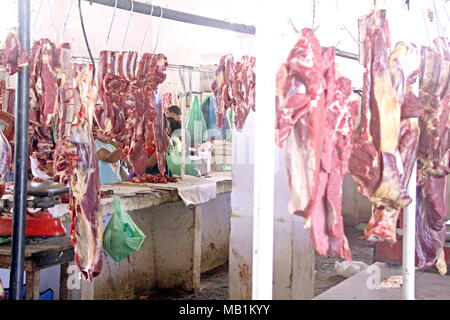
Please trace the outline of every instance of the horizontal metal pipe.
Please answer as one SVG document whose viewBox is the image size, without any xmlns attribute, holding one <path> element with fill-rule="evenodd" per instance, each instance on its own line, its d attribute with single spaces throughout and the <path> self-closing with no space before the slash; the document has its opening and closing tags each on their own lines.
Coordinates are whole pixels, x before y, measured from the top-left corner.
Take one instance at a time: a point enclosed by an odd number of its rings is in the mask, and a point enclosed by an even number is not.
<svg viewBox="0 0 450 320">
<path fill-rule="evenodd" d="M 162 8 L 162 18 L 198 25 L 234 31 L 249 34 L 255 34 L 255 27 L 250 25 L 232 23 L 225 21 L 191 14 L 166 8 Z M 117 0 L 117 8 L 129 11 L 133 8 L 133 11 L 138 13 L 160 17 L 161 15 L 161 6 L 154 6 L 152 11 L 152 5 L 136 1 L 133 1 L 133 6 L 130 0 Z M 115 7 L 116 1 L 114 0 L 85 0 L 91 3 L 95 3 L 112 7 Z"/>
<path fill-rule="evenodd" d="M 337 49 L 335 49 L 335 55 L 338 56 L 345 58 L 351 59 L 359 61 L 359 55 L 351 53 Z"/>
</svg>

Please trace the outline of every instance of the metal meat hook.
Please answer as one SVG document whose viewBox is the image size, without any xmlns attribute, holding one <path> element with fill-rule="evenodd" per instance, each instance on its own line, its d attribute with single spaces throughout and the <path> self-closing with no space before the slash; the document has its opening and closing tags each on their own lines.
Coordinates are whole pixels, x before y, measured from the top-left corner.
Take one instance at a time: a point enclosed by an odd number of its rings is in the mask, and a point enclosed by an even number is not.
<svg viewBox="0 0 450 320">
<path fill-rule="evenodd" d="M 146 4 L 150 4 L 151 6 L 151 13 L 150 13 L 147 25 L 142 39 L 138 52 L 140 53 L 141 51 L 141 49 L 143 45 L 147 32 L 150 25 L 151 19 L 153 12 L 154 8 L 153 4 L 149 3 L 151 2 L 146 2 Z"/>
<path fill-rule="evenodd" d="M 106 50 L 109 47 L 107 47 L 108 45 L 110 33 L 113 22 L 114 19 L 117 6 L 118 0 L 115 0 L 115 4 L 112 17 L 111 18 L 111 19 L 108 31 L 106 40 L 105 45 Z"/>
<path fill-rule="evenodd" d="M 120 52 L 121 51 L 123 51 L 123 49 L 125 42 L 129 26 L 134 7 L 134 2 L 133 0 L 129 0 L 131 1 L 131 8 L 130 13 L 127 24 L 125 31 L 124 37 L 122 43 Z"/>
</svg>

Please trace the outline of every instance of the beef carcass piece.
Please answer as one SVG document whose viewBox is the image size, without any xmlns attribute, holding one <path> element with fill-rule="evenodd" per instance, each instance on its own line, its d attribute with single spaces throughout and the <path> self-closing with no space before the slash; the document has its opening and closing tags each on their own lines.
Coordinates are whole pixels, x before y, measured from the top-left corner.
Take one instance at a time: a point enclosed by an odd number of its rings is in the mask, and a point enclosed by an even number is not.
<svg viewBox="0 0 450 320">
<path fill-rule="evenodd" d="M 29 62 L 29 56 L 20 43 L 16 28 L 12 28 L 7 37 L 5 41 L 4 48 L 0 50 L 1 64 L 6 67 L 10 75 L 17 73 L 20 69 L 26 66 Z"/>
<path fill-rule="evenodd" d="M 424 113 L 419 120 L 421 131 L 418 154 L 417 193 L 416 220 L 416 263 L 419 268 L 427 268 L 435 264 L 441 274 L 445 274 L 447 270 L 443 250 L 446 234 L 445 218 L 448 211 L 448 184 L 447 179 L 450 172 L 450 84 L 449 76 L 450 70 L 450 60 L 443 58 L 449 54 L 443 56 L 430 48 L 422 47 L 422 58 L 419 87 L 419 96 L 424 109 Z"/>
<path fill-rule="evenodd" d="M 119 66 L 124 63 L 119 52 L 105 51 L 100 51 L 98 70 L 98 95 L 102 103 L 95 111 L 95 118 L 103 134 L 118 141 L 125 131 L 126 123 L 125 114 L 123 111 L 126 107 L 126 100 L 128 95 L 130 84 L 120 73 L 124 74 L 122 69 L 119 73 Z"/>
<path fill-rule="evenodd" d="M 397 209 L 407 206 L 411 200 L 401 182 L 402 169 L 398 147 L 399 135 L 401 123 L 401 107 L 398 101 L 396 89 L 393 84 L 390 72 L 389 55 L 389 33 L 385 16 L 386 10 L 379 10 L 359 19 L 360 38 L 362 42 L 365 68 L 363 89 L 362 118 L 359 130 L 354 139 L 355 143 L 350 161 L 350 173 L 359 186 L 359 190 L 376 206 L 387 206 Z"/>
<path fill-rule="evenodd" d="M 44 170 L 48 161 L 53 161 L 53 156 L 55 145 L 52 126 L 55 120 L 55 114 L 58 107 L 58 85 L 60 72 L 59 59 L 59 52 L 51 41 L 47 39 L 42 39 L 33 43 L 30 58 L 30 131 L 29 144 L 30 148 L 29 155 L 37 160 L 39 169 Z"/>
<path fill-rule="evenodd" d="M 276 132 L 276 142 L 280 147 L 287 140 L 285 160 L 288 174 L 290 195 L 287 212 L 305 217 L 304 228 L 310 228 L 310 234 L 316 250 L 323 255 L 338 256 L 351 261 L 351 252 L 344 233 L 341 209 L 342 183 L 347 170 L 352 143 L 351 137 L 357 110 L 358 101 L 352 97 L 351 81 L 343 77 L 336 79 L 334 61 L 334 49 L 329 48 L 322 50 L 319 42 L 311 30 L 306 28 L 301 31 L 299 40 L 289 54 L 287 61 L 282 65 L 277 74 L 276 90 L 276 109 L 277 113 Z"/>
<path fill-rule="evenodd" d="M 417 153 L 420 131 L 417 120 L 418 116 L 423 113 L 423 109 L 418 98 L 413 92 L 412 87 L 417 81 L 420 68 L 421 58 L 420 52 L 413 43 L 399 42 L 392 51 L 390 55 L 390 71 L 395 87 L 397 100 L 401 106 L 401 121 L 397 149 L 399 155 L 402 170 L 400 174 L 400 178 L 401 188 L 407 189 L 412 171 L 417 158 Z M 396 234 L 397 220 L 399 215 L 402 210 L 391 206 L 374 204 L 372 208 L 372 216 L 365 230 L 365 235 L 368 240 L 373 241 L 387 241 L 392 243 L 396 243 Z"/>
<path fill-rule="evenodd" d="M 235 75 L 232 85 L 232 91 L 234 100 L 234 104 L 232 105 L 234 124 L 237 130 L 241 131 L 245 123 L 246 118 L 251 110 L 255 111 L 255 83 L 256 79 L 254 69 L 256 61 L 254 57 L 243 56 L 241 61 L 236 62 L 234 67 Z"/>
<path fill-rule="evenodd" d="M 165 115 L 168 116 L 168 108 L 173 105 L 173 100 L 172 93 L 165 92 L 162 96 L 163 110 Z"/>
<path fill-rule="evenodd" d="M 232 94 L 233 81 L 235 76 L 234 69 L 234 60 L 232 55 L 226 55 L 221 57 L 217 68 L 215 71 L 215 75 L 214 80 L 211 86 L 214 95 L 215 101 L 215 105 L 216 119 L 218 127 L 221 128 L 223 127 L 225 119 L 225 113 L 227 109 L 232 108 L 234 101 Z"/>
<path fill-rule="evenodd" d="M 71 127 L 71 142 L 76 148 L 77 159 L 70 182 L 70 205 L 72 212 L 71 238 L 75 253 L 75 262 L 79 268 L 85 279 L 91 282 L 93 278 L 101 272 L 102 262 L 102 241 L 103 227 L 100 200 L 100 183 L 97 154 L 91 127 L 88 117 L 89 109 L 93 109 L 97 98 L 96 87 L 92 84 L 93 80 L 89 77 L 92 67 L 90 64 L 89 68 L 85 68 L 85 76 L 78 78 L 77 89 L 80 93 L 80 99 L 81 103 L 79 115 Z"/>
<path fill-rule="evenodd" d="M 132 91 L 134 98 L 134 131 L 130 146 L 130 150 L 128 156 L 136 175 L 140 176 L 145 173 L 145 160 L 147 156 L 145 145 L 149 145 L 155 136 L 157 163 L 162 175 L 165 171 L 165 156 L 167 147 L 166 143 L 165 124 L 162 122 L 164 114 L 162 110 L 162 104 L 157 106 L 154 95 L 158 88 L 158 85 L 164 81 L 166 77 L 165 71 L 168 65 L 166 56 L 159 54 L 154 54 L 144 53 L 139 63 L 137 74 L 137 79 L 132 84 Z M 161 108 L 160 113 L 157 108 Z"/>
<path fill-rule="evenodd" d="M 75 146 L 70 142 L 70 135 L 71 125 L 74 113 L 74 105 L 73 70 L 71 50 L 69 44 L 65 43 L 59 48 L 63 75 L 61 77 L 61 82 L 59 86 L 59 102 L 57 112 L 57 118 L 56 135 L 57 139 L 54 156 L 54 168 L 53 166 L 54 175 L 53 180 L 58 182 L 64 185 L 68 185 L 77 159 Z"/>
</svg>

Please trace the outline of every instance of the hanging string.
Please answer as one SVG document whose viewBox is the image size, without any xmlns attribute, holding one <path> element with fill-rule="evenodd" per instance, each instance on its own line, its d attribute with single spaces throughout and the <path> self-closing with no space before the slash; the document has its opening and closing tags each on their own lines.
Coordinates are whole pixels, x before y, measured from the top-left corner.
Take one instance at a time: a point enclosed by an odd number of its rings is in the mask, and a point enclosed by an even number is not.
<svg viewBox="0 0 450 320">
<path fill-rule="evenodd" d="M 66 27 L 69 15 L 72 5 L 73 0 L 71 0 L 69 5 L 67 9 L 64 21 L 62 30 L 60 36 L 60 43 L 62 43 L 64 34 L 65 32 Z"/>
<path fill-rule="evenodd" d="M 39 5 L 37 10 L 35 19 L 33 25 L 33 40 L 34 38 L 36 27 L 36 25 L 38 18 L 39 17 L 42 4 L 43 0 L 40 0 Z"/>
<path fill-rule="evenodd" d="M 50 5 L 50 0 L 47 0 L 47 4 L 49 15 L 51 22 L 52 28 L 53 26 L 54 38 L 55 43 L 57 40 L 57 30 L 56 25 L 54 21 L 52 10 L 51 3 Z"/>
<path fill-rule="evenodd" d="M 78 0 L 79 15 L 80 17 L 81 25 L 85 42 L 87 48 L 91 61 L 93 67 L 92 76 L 94 80 L 95 78 L 95 64 L 93 56 L 89 45 L 85 29 L 83 16 L 82 15 L 81 4 L 81 0 Z"/>
<path fill-rule="evenodd" d="M 312 28 L 310 29 L 314 29 L 315 21 L 315 10 L 316 2 L 317 1 L 313 0 L 313 11 L 312 24 Z"/>
<path fill-rule="evenodd" d="M 163 15 L 163 9 L 164 8 L 160 7 L 160 22 L 159 24 L 157 36 L 155 46 L 153 52 L 154 54 L 156 51 L 156 49 L 158 44 L 159 38 L 161 27 Z"/>
<path fill-rule="evenodd" d="M 358 41 L 348 29 L 345 25 L 343 21 L 342 20 L 340 11 L 337 0 L 335 0 L 335 4 L 337 11 L 337 15 L 339 18 L 340 23 L 342 27 L 356 43 L 359 44 L 359 42 Z"/>
</svg>

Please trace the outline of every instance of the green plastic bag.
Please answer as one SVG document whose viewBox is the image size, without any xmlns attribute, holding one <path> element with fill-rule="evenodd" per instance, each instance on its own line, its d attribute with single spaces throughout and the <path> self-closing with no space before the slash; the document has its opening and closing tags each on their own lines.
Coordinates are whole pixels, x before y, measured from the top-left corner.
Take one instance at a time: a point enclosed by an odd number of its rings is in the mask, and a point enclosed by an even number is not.
<svg viewBox="0 0 450 320">
<path fill-rule="evenodd" d="M 114 212 L 103 234 L 103 249 L 111 256 L 114 261 L 118 262 L 126 258 L 134 251 L 139 250 L 145 240 L 146 236 L 132 220 L 126 211 L 122 209 L 119 197 L 115 196 L 111 196 L 114 198 Z"/>
<path fill-rule="evenodd" d="M 174 150 L 172 146 L 169 145 L 168 149 L 169 151 L 166 155 L 166 160 L 168 167 L 169 171 L 174 175 L 178 175 L 179 177 L 181 170 L 181 153 Z M 192 163 L 190 159 L 187 157 L 185 157 L 185 174 L 193 176 L 200 177 L 200 171 L 198 167 L 195 163 Z"/>
<path fill-rule="evenodd" d="M 189 112 L 188 118 L 186 124 L 186 133 L 187 145 L 197 148 L 199 144 L 209 141 L 209 139 L 206 122 L 204 118 L 203 113 L 201 108 L 197 97 L 195 97 L 191 108 Z"/>
</svg>

